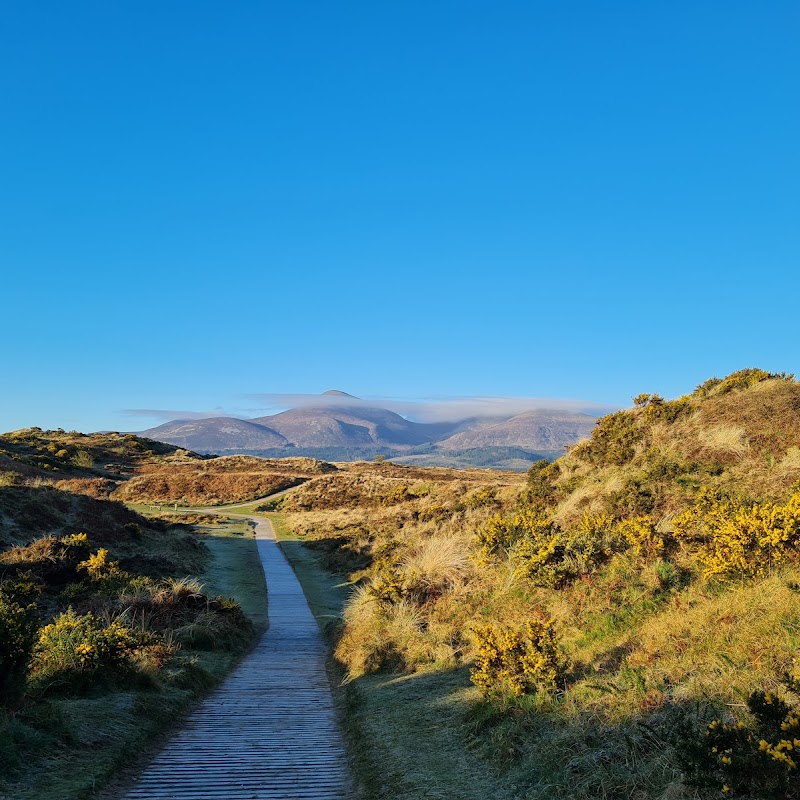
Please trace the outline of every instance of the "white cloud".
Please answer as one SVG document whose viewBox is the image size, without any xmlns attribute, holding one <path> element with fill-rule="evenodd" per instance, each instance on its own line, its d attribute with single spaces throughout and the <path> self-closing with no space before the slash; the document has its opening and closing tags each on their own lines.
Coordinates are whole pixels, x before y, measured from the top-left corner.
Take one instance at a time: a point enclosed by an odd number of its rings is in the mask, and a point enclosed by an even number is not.
<svg viewBox="0 0 800 800">
<path fill-rule="evenodd" d="M 498 418 L 508 418 L 527 411 L 548 410 L 587 414 L 597 416 L 607 413 L 612 407 L 592 402 L 560 398 L 488 397 L 449 397 L 412 400 L 382 397 L 356 398 L 351 396 L 319 394 L 271 394 L 252 395 L 253 400 L 261 405 L 261 416 L 290 408 L 323 408 L 340 407 L 389 409 L 409 419 L 420 422 L 450 422 L 473 418 L 487 419 Z"/>
</svg>

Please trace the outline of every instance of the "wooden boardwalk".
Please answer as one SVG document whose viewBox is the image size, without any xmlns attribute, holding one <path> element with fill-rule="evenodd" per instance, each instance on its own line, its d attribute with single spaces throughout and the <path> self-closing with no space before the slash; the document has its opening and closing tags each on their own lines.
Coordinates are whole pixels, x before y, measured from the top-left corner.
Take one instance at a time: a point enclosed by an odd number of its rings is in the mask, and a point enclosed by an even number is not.
<svg viewBox="0 0 800 800">
<path fill-rule="evenodd" d="M 203 702 L 190 717 L 184 729 L 174 737 L 146 769 L 127 797 L 131 800 L 240 800 L 244 798 L 263 800 L 339 800 L 351 795 L 343 741 L 339 732 L 325 666 L 325 646 L 296 577 L 276 543 L 270 523 L 258 517 L 256 532 L 257 546 L 267 579 L 270 627 L 262 639 L 212 696 Z"/>
</svg>

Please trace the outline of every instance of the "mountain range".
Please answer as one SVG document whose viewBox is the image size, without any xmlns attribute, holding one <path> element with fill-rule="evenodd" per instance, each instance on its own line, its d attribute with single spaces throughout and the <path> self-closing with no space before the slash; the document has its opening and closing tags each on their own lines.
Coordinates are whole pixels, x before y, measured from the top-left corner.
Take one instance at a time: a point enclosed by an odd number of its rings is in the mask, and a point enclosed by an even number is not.
<svg viewBox="0 0 800 800">
<path fill-rule="evenodd" d="M 339 461 L 363 459 L 382 454 L 400 463 L 487 466 L 524 469 L 529 461 L 562 454 L 565 447 L 589 436 L 597 419 L 586 414 L 554 410 L 533 410 L 507 417 L 475 418 L 433 423 L 413 422 L 388 409 L 368 406 L 351 395 L 332 390 L 322 394 L 319 406 L 295 408 L 276 414 L 246 420 L 226 417 L 171 421 L 142 432 L 143 436 L 198 452 L 223 454 L 240 453 L 272 457 L 305 455 Z"/>
</svg>

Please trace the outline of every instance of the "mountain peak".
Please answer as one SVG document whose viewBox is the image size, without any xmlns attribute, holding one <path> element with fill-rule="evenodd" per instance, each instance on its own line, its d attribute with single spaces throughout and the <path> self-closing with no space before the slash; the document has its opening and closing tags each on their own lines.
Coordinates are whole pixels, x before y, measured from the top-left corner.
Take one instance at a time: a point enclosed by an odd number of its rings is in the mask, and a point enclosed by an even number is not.
<svg viewBox="0 0 800 800">
<path fill-rule="evenodd" d="M 354 399 L 360 399 L 345 392 L 339 390 L 335 390 L 331 389 L 321 393 L 325 396 L 336 396 L 349 398 Z"/>
</svg>

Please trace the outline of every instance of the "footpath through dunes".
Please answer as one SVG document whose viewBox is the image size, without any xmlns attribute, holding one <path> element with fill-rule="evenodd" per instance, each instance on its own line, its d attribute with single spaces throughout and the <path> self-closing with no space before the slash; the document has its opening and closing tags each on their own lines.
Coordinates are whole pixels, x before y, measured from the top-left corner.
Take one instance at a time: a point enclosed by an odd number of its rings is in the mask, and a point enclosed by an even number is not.
<svg viewBox="0 0 800 800">
<path fill-rule="evenodd" d="M 269 601 L 269 629 L 251 653 L 235 669 L 220 688 L 197 708 L 184 727 L 150 764 L 127 796 L 128 800 L 239 800 L 245 798 L 253 800 L 338 800 L 352 795 L 343 741 L 338 726 L 325 667 L 326 648 L 297 579 L 278 546 L 270 522 L 256 516 L 256 536 L 259 555 L 265 572 Z"/>
</svg>

